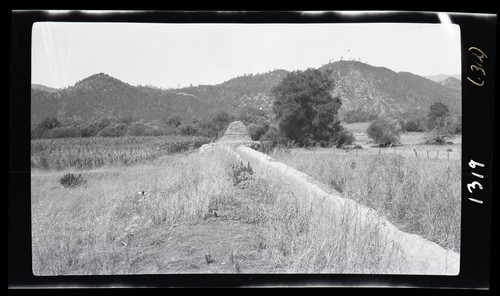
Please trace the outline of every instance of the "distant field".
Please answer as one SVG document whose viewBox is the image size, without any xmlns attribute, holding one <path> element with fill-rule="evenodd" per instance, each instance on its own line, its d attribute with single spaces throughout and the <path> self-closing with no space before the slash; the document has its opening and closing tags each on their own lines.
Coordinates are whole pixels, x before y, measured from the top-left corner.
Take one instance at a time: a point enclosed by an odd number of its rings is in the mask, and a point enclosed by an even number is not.
<svg viewBox="0 0 500 296">
<path fill-rule="evenodd" d="M 402 133 L 400 138 L 401 146 L 381 148 L 374 144 L 372 139 L 365 133 L 370 123 L 368 122 L 358 123 L 344 124 L 343 126 L 354 134 L 355 138 L 354 144 L 362 145 L 363 149 L 355 151 L 356 154 L 395 154 L 407 157 L 413 157 L 433 159 L 437 158 L 442 159 L 461 159 L 461 149 L 462 137 L 461 135 L 457 135 L 450 140 L 454 144 L 442 145 L 429 145 L 423 144 L 425 133 L 421 132 L 412 132 Z"/>
<path fill-rule="evenodd" d="M 109 138 L 103 137 L 35 140 L 31 140 L 31 167 L 38 169 L 60 169 L 71 168 L 86 169 L 114 165 L 125 165 L 135 163 L 146 160 L 152 160 L 162 156 L 198 147 L 210 140 L 206 137 L 194 136 L 182 136 L 176 135 L 174 136 L 136 137 L 129 137 Z"/>
</svg>

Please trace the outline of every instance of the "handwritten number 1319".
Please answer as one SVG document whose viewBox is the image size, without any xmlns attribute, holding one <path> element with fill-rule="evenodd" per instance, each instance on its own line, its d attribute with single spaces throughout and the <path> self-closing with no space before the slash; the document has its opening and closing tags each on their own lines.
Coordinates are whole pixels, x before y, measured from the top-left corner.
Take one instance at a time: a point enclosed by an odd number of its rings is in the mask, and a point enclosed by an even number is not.
<svg viewBox="0 0 500 296">
<path fill-rule="evenodd" d="M 481 184 L 477 181 L 473 181 L 473 182 L 467 184 L 467 188 L 470 193 L 472 194 L 474 189 L 475 190 L 478 189 L 482 190 L 483 188 Z M 484 167 L 484 164 L 477 162 L 471 159 L 468 166 L 475 170 L 476 166 L 480 167 Z M 484 176 L 474 172 L 472 172 L 472 175 L 481 179 L 485 177 Z M 481 204 L 484 202 L 482 201 L 474 198 L 470 198 L 468 199 L 472 201 Z"/>
</svg>

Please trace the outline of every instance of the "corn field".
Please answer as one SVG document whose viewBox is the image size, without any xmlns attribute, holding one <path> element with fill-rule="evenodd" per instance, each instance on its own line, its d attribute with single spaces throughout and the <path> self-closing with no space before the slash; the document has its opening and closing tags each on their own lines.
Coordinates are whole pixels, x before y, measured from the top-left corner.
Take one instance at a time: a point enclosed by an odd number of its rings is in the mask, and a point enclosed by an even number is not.
<svg viewBox="0 0 500 296">
<path fill-rule="evenodd" d="M 85 138 L 53 139 L 31 140 L 31 168 L 43 169 L 47 170 L 54 169 L 77 168 L 77 169 L 94 168 L 103 166 L 118 165 L 127 165 L 146 160 L 151 160 L 166 155 L 200 147 L 203 144 L 208 142 L 209 138 L 197 136 L 191 136 L 169 135 L 171 136 L 142 137 L 100 138 L 102 137 Z"/>
</svg>

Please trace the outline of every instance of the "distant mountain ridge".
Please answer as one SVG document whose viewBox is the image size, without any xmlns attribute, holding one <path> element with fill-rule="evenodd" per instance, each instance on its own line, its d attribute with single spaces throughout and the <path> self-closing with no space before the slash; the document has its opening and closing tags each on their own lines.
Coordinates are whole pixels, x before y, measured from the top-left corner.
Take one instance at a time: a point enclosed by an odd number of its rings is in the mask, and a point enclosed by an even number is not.
<svg viewBox="0 0 500 296">
<path fill-rule="evenodd" d="M 461 93 L 457 90 L 449 88 L 425 78 L 408 72 L 396 72 L 384 67 L 375 67 L 364 63 L 353 61 L 340 61 L 320 67 L 321 70 L 330 70 L 335 81 L 335 87 L 333 91 L 333 95 L 341 97 L 343 105 L 339 112 L 341 116 L 349 111 L 356 110 L 378 115 L 395 116 L 410 113 L 427 113 L 431 104 L 438 102 L 446 104 L 453 113 L 461 113 Z"/>
<path fill-rule="evenodd" d="M 453 77 L 449 77 L 441 81 L 439 81 L 440 84 L 446 87 L 460 91 L 461 91 L 461 81 Z"/>
<path fill-rule="evenodd" d="M 59 91 L 59 89 L 46 86 L 39 84 L 31 84 L 31 88 L 49 92 L 55 92 Z"/>
<path fill-rule="evenodd" d="M 260 74 L 239 76 L 217 85 L 203 85 L 172 89 L 164 89 L 148 86 L 133 86 L 103 73 L 94 74 L 81 80 L 74 85 L 63 89 L 52 89 L 37 85 L 32 85 L 31 96 L 31 124 L 35 125 L 44 118 L 50 116 L 80 119 L 87 122 L 105 117 L 131 117 L 152 121 L 174 115 L 178 115 L 185 119 L 197 119 L 210 118 L 216 113 L 222 111 L 233 113 L 242 106 L 250 105 L 270 113 L 273 101 L 271 89 L 281 81 L 289 72 L 285 70 L 276 70 Z M 336 84 L 332 94 L 341 97 L 342 106 L 339 112 L 341 116 L 352 110 L 361 110 L 382 115 L 398 115 L 408 112 L 427 112 L 432 103 L 441 102 L 449 106 L 450 110 L 457 113 L 461 111 L 461 92 L 414 74 L 403 72 L 398 73 L 383 67 L 376 67 L 356 61 L 337 61 L 318 68 L 323 71 L 329 71 Z"/>
<path fill-rule="evenodd" d="M 423 76 L 423 77 L 438 83 L 450 77 L 454 78 L 460 81 L 461 81 L 461 74 L 454 74 L 450 75 L 444 74 L 436 74 L 438 75 L 433 75 Z"/>
</svg>

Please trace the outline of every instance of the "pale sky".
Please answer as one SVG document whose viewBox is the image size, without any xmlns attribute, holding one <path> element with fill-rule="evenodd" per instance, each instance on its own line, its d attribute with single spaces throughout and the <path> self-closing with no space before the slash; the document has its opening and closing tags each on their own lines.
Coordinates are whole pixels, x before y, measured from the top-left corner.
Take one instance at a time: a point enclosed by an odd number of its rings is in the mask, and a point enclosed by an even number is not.
<svg viewBox="0 0 500 296">
<path fill-rule="evenodd" d="M 102 72 L 133 85 L 152 85 L 164 88 L 204 84 L 218 84 L 240 75 L 263 73 L 273 69 L 302 70 L 339 60 L 354 59 L 376 66 L 383 66 L 395 71 L 407 71 L 418 75 L 461 74 L 460 33 L 459 26 L 451 24 L 235 24 L 170 24 L 114 23 L 40 22 L 33 25 L 32 38 L 32 83 L 58 88 L 69 86 L 93 74 Z"/>
</svg>

